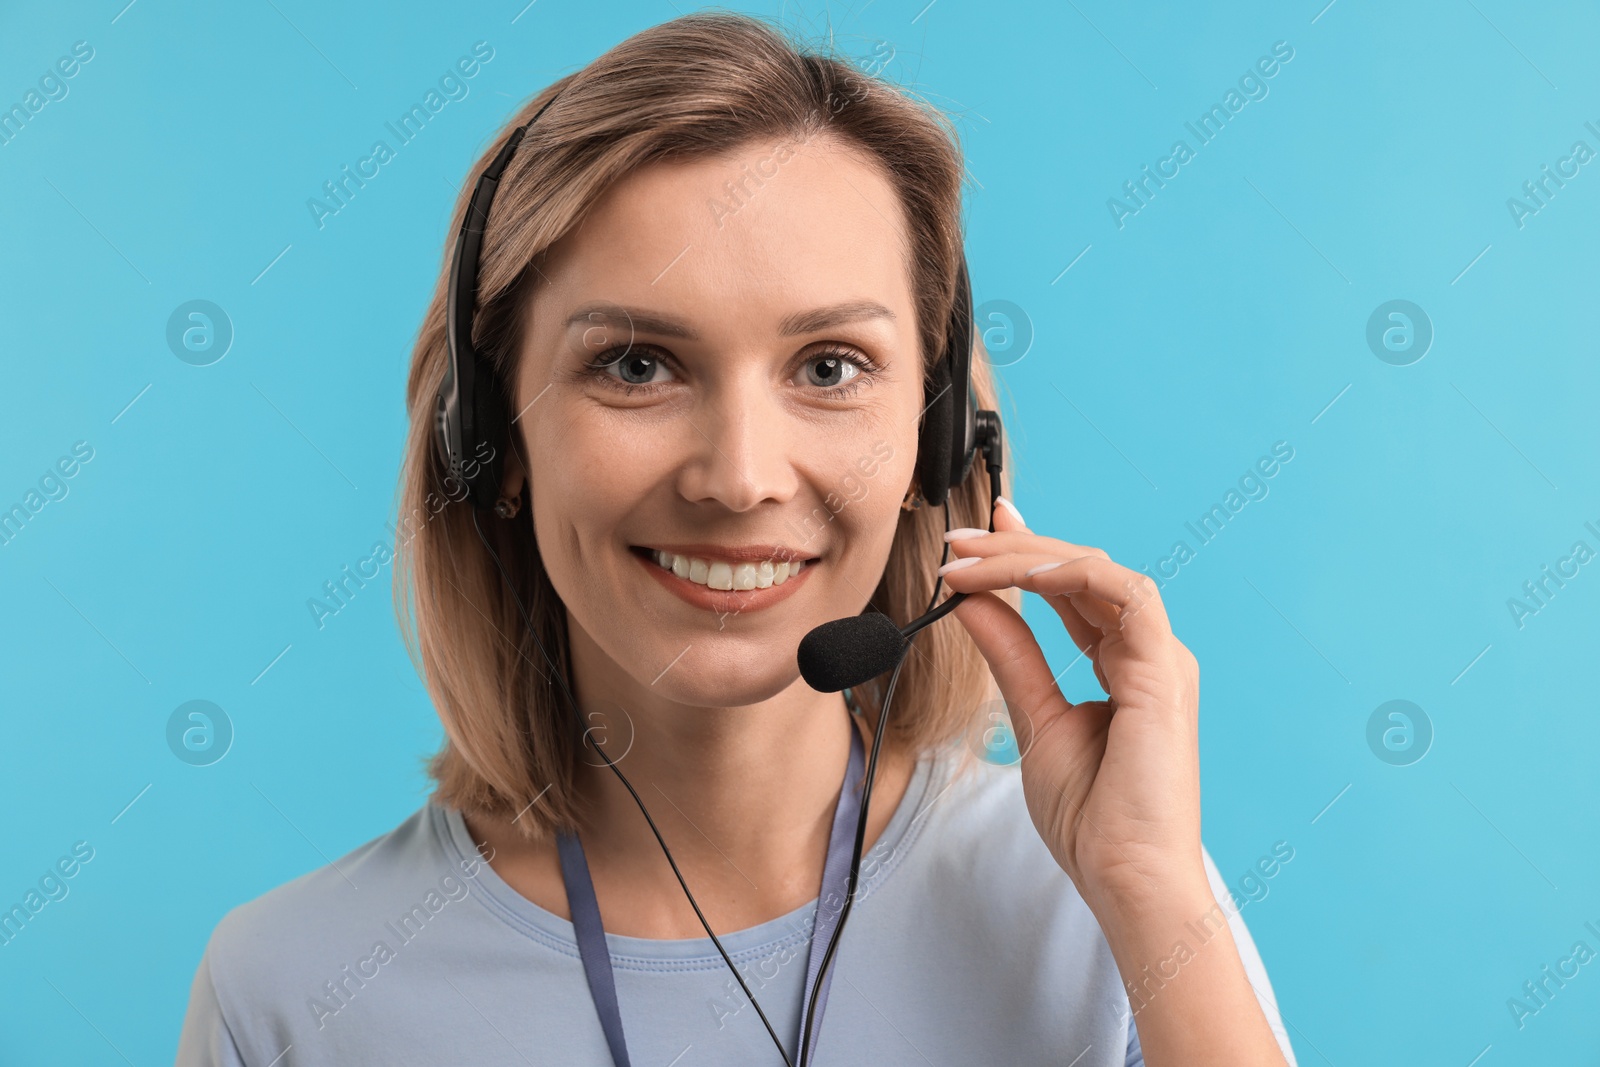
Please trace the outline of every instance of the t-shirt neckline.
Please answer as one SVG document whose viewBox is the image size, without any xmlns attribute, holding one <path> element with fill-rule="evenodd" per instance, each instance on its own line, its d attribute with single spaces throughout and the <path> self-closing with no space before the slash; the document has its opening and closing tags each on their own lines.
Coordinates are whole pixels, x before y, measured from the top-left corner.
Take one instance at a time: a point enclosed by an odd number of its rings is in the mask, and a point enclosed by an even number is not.
<svg viewBox="0 0 1600 1067">
<path fill-rule="evenodd" d="M 464 871 L 476 866 L 474 896 L 504 922 L 520 932 L 566 955 L 578 956 L 573 924 L 518 893 L 482 860 L 459 811 L 430 801 L 427 807 L 434 832 L 454 864 Z M 919 757 L 904 794 L 886 828 L 863 859 L 856 904 L 858 908 L 893 871 L 920 832 L 925 798 L 937 772 L 947 770 L 937 751 Z M 639 970 L 693 970 L 724 965 L 710 938 L 656 939 L 606 933 L 613 966 Z M 814 897 L 792 911 L 752 927 L 725 933 L 718 931 L 718 938 L 730 957 L 747 956 L 761 958 L 787 941 L 809 941 L 818 900 Z"/>
</svg>

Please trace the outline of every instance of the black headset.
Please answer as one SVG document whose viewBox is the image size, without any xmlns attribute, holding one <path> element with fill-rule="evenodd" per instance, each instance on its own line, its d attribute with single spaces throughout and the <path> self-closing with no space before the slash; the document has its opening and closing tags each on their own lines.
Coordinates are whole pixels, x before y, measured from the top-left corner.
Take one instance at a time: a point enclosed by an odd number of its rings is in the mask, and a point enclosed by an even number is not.
<svg viewBox="0 0 1600 1067">
<path fill-rule="evenodd" d="M 477 520 L 480 512 L 494 508 L 499 501 L 504 450 L 509 440 L 510 393 L 499 380 L 491 360 L 474 345 L 472 335 L 482 238 L 501 175 L 527 131 L 554 101 L 552 96 L 527 123 L 516 128 L 479 177 L 458 234 L 449 277 L 447 312 L 448 365 L 436 397 L 436 437 L 449 496 L 470 501 L 475 530 L 510 590 L 526 626 L 583 728 L 583 718 L 564 676 L 544 646 L 498 556 Z M 925 381 L 917 460 L 919 496 L 931 506 L 943 505 L 949 527 L 948 490 L 963 484 L 978 452 L 984 454 L 989 484 L 991 532 L 1000 483 L 1002 430 L 997 412 L 978 409 L 971 384 L 972 316 L 970 283 L 964 253 L 960 257 L 955 297 L 942 354 Z M 814 1019 L 816 1000 L 855 898 L 875 768 L 895 686 L 912 636 L 953 609 L 967 594 L 955 592 L 935 608 L 942 578 L 938 578 L 926 613 L 902 627 L 876 611 L 823 624 L 809 633 L 797 652 L 802 675 L 817 691 L 843 691 L 892 670 L 866 768 L 846 899 L 809 997 L 808 1020 Z M 632 794 L 708 934 L 768 1030 L 787 1066 L 789 1057 L 764 1011 L 703 916 L 641 799 L 621 771 L 585 731 L 585 738 Z M 805 1066 L 813 1037 L 809 1024 L 800 1044 L 799 1063 Z M 451 492 L 452 481 L 465 488 Z"/>
<path fill-rule="evenodd" d="M 446 474 L 465 486 L 467 499 L 478 509 L 493 509 L 500 493 L 503 453 L 508 437 L 510 394 L 500 382 L 490 359 L 475 346 L 472 337 L 482 239 L 501 175 L 527 131 L 554 99 L 550 101 L 526 124 L 515 129 L 478 180 L 461 225 L 450 270 L 447 301 L 448 364 L 436 397 L 436 438 Z M 926 379 L 917 460 L 919 495 L 930 507 L 944 504 L 948 490 L 963 483 L 980 448 L 998 459 L 1001 430 L 997 413 L 978 409 L 971 385 L 972 310 L 969 278 L 964 255 L 960 259 L 955 297 L 946 334 L 946 348 Z"/>
</svg>

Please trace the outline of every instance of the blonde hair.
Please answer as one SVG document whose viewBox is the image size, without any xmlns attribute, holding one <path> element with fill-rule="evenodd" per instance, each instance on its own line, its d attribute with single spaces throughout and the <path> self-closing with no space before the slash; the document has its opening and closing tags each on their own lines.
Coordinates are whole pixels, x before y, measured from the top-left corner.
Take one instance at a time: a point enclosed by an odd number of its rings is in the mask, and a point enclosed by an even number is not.
<svg viewBox="0 0 1600 1067">
<path fill-rule="evenodd" d="M 649 162 L 713 157 L 763 137 L 832 134 L 878 162 L 901 199 L 909 227 L 911 276 L 925 370 L 943 353 L 961 253 L 961 155 L 948 118 L 838 57 L 802 52 L 768 24 L 740 14 L 696 13 L 646 29 L 538 93 L 502 128 L 472 168 L 474 177 L 493 159 L 512 132 L 552 102 L 527 133 L 502 176 L 483 240 L 474 335 L 480 350 L 491 352 L 500 383 L 516 381 L 515 355 L 540 256 L 613 184 Z M 415 345 L 406 391 L 410 423 L 401 478 L 395 556 L 395 599 L 402 635 L 441 717 L 447 740 L 428 763 L 436 802 L 488 818 L 511 817 L 530 838 L 578 824 L 573 784 L 583 732 L 529 635 L 508 587 L 473 529 L 472 505 L 441 491 L 441 462 L 434 434 L 435 396 L 445 370 L 449 246 Z M 918 634 L 897 683 L 883 754 L 923 752 L 964 735 L 995 687 L 986 664 L 960 623 L 946 620 Z M 927 608 L 943 548 L 944 510 L 925 506 L 901 511 L 890 555 L 870 605 L 903 625 Z M 566 613 L 539 556 L 528 513 L 512 521 L 489 519 L 483 526 L 546 649 L 570 678 Z M 952 527 L 988 525 L 988 479 L 980 459 L 947 499 Z M 971 379 L 977 405 L 997 410 L 996 387 L 980 343 L 974 341 Z M 877 724 L 888 673 L 852 691 L 870 722 Z M 456 201 L 450 236 L 458 230 L 474 186 L 468 179 Z"/>
</svg>

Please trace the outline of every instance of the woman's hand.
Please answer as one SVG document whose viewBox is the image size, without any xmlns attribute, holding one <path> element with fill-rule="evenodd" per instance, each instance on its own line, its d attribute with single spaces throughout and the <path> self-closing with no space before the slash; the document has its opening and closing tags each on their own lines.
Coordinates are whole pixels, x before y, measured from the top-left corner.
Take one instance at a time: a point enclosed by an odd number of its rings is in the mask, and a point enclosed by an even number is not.
<svg viewBox="0 0 1600 1067">
<path fill-rule="evenodd" d="M 1105 552 L 1032 533 L 1007 501 L 995 512 L 995 532 L 950 531 L 953 559 L 943 574 L 951 590 L 972 594 L 953 611 L 984 655 L 1010 709 L 1020 750 L 1023 794 L 1038 832 L 1091 908 L 1124 911 L 1129 905 L 1210 898 L 1201 852 L 1198 753 L 1198 663 L 1173 633 L 1153 580 L 1111 561 Z M 990 591 L 1013 586 L 1040 594 L 1055 609 L 1078 648 L 1091 659 L 1097 679 L 1111 698 L 1074 704 L 1065 699 L 1030 628 L 1012 607 Z"/>
</svg>

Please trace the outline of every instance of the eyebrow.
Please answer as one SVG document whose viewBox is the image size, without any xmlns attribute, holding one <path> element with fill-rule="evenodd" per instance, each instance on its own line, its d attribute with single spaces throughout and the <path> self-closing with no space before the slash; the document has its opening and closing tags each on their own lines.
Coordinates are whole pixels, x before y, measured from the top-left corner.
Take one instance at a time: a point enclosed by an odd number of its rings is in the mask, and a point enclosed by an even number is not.
<svg viewBox="0 0 1600 1067">
<path fill-rule="evenodd" d="M 683 322 L 650 310 L 611 304 L 591 304 L 579 308 L 567 320 L 568 327 L 579 325 L 630 325 L 638 332 L 698 341 L 698 335 Z M 787 316 L 779 324 L 779 335 L 788 336 L 817 332 L 848 323 L 872 319 L 897 319 L 893 311 L 876 301 L 860 300 L 812 309 Z"/>
</svg>

